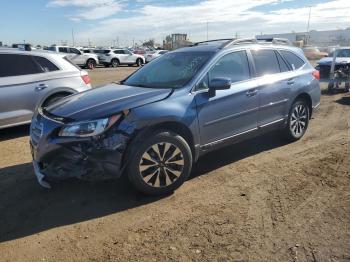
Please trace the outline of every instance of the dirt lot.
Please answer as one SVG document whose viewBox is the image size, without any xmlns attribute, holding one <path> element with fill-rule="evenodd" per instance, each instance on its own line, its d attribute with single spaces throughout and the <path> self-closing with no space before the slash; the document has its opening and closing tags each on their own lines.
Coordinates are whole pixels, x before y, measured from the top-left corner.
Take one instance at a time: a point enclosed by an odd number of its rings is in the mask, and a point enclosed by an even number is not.
<svg viewBox="0 0 350 262">
<path fill-rule="evenodd" d="M 51 190 L 45 190 L 38 185 L 34 177 L 28 145 L 28 127 L 14 128 L 0 131 L 0 261 L 192 261 L 350 261 L 350 94 L 339 94 L 333 95 L 323 95 L 320 110 L 312 121 L 305 137 L 299 142 L 287 144 L 275 134 L 269 135 L 235 145 L 207 155 L 200 160 L 193 172 L 191 179 L 172 195 L 162 198 L 146 197 L 135 192 L 125 180 L 113 182 L 92 183 L 73 181 L 61 184 Z M 114 69 L 98 69 L 90 73 L 95 85 L 118 80 L 136 68 Z"/>
</svg>

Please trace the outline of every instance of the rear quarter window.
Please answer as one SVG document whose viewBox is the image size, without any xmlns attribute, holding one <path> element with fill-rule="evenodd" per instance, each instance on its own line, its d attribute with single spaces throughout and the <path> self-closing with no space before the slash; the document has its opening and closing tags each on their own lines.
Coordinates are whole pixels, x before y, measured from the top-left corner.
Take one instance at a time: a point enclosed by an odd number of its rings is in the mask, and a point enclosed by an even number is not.
<svg viewBox="0 0 350 262">
<path fill-rule="evenodd" d="M 33 58 L 36 62 L 42 69 L 43 72 L 50 72 L 59 70 L 59 68 L 46 58 L 37 56 L 33 56 Z"/>
<path fill-rule="evenodd" d="M 295 70 L 301 68 L 305 63 L 302 59 L 295 54 L 289 51 L 284 50 L 280 50 L 280 52 L 283 56 L 285 59 L 289 64 L 293 70 Z"/>
</svg>

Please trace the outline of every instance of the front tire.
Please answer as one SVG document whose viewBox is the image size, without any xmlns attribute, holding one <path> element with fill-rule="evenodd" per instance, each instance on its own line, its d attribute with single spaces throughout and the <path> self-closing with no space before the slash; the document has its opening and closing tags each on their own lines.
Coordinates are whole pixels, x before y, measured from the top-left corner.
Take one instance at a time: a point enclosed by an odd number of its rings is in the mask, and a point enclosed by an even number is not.
<svg viewBox="0 0 350 262">
<path fill-rule="evenodd" d="M 131 160 L 127 168 L 127 173 L 130 181 L 137 190 L 149 195 L 157 195 L 168 194 L 174 191 L 184 183 L 190 174 L 192 167 L 192 155 L 190 147 L 184 138 L 175 133 L 167 131 L 156 131 L 146 137 L 149 137 L 147 139 L 137 140 L 131 147 L 130 155 Z"/>
<path fill-rule="evenodd" d="M 120 64 L 118 59 L 112 59 L 111 64 L 112 67 L 115 68 L 119 67 Z"/>
<path fill-rule="evenodd" d="M 289 141 L 296 141 L 302 138 L 304 135 L 308 127 L 310 115 L 310 111 L 308 105 L 305 100 L 296 100 L 298 101 L 294 102 L 291 108 L 289 113 L 287 125 L 285 129 L 285 133 L 286 137 Z"/>
</svg>

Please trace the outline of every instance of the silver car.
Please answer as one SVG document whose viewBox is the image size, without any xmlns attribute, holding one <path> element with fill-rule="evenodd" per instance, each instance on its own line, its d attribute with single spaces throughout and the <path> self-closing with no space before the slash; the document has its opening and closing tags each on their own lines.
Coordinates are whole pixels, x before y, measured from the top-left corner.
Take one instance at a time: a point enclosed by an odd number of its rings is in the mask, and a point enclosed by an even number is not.
<svg viewBox="0 0 350 262">
<path fill-rule="evenodd" d="M 17 49 L 7 48 L 0 48 L 0 129 L 8 127 L 30 123 L 34 111 L 41 106 L 47 106 L 64 97 L 69 95 L 91 89 L 90 79 L 87 72 L 80 69 L 67 59 L 64 54 L 58 54 L 47 51 L 22 51 Z"/>
</svg>

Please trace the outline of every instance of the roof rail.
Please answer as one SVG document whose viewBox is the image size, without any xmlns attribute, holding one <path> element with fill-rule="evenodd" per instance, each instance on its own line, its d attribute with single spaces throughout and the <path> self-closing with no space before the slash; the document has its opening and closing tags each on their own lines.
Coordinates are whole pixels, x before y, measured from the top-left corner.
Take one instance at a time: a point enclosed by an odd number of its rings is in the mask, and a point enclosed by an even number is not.
<svg viewBox="0 0 350 262">
<path fill-rule="evenodd" d="M 260 38 L 258 36 L 257 40 L 261 43 L 265 43 L 263 42 L 268 43 L 284 45 L 292 45 L 292 43 L 286 38 L 275 38 L 271 37 L 265 38 L 266 37 Z"/>
<path fill-rule="evenodd" d="M 214 42 L 218 42 L 227 41 L 224 43 L 227 43 L 229 41 L 235 40 L 231 38 L 226 38 L 224 39 L 219 39 L 209 40 L 205 41 L 197 42 L 190 46 L 196 46 L 204 44 L 206 44 Z"/>
<path fill-rule="evenodd" d="M 268 44 L 288 45 L 292 45 L 292 44 L 288 39 L 284 38 L 265 38 L 261 39 L 253 38 L 238 38 L 240 39 L 232 38 L 227 38 L 225 39 L 217 39 L 198 42 L 197 42 L 189 46 L 196 46 L 217 42 L 223 42 L 223 44 L 219 47 L 220 49 L 225 48 L 226 48 L 233 45 L 250 44 L 261 44 L 265 43 Z"/>
</svg>

